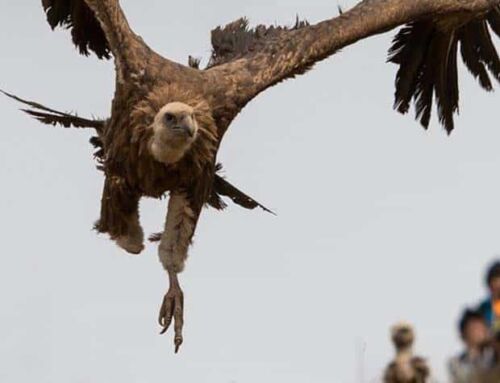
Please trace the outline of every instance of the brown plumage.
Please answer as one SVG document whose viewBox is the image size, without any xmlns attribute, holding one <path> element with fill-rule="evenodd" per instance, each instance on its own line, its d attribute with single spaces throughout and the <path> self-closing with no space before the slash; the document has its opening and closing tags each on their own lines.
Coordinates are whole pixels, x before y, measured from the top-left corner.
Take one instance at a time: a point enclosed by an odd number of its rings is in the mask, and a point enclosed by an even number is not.
<svg viewBox="0 0 500 383">
<path fill-rule="evenodd" d="M 54 126 L 58 125 L 67 128 L 90 128 L 95 129 L 97 136 L 91 137 L 90 142 L 96 150 L 94 156 L 98 164 L 97 169 L 103 170 L 101 165 L 104 159 L 104 153 L 101 135 L 105 128 L 107 121 L 106 119 L 89 119 L 80 117 L 74 114 L 63 112 L 49 108 L 39 103 L 26 100 L 14 95 L 0 90 L 1 93 L 27 106 L 21 110 L 41 122 L 45 124 Z M 250 196 L 240 190 L 221 175 L 223 168 L 221 164 L 217 164 L 215 168 L 215 173 L 211 193 L 207 203 L 211 207 L 217 210 L 224 210 L 227 206 L 222 197 L 227 197 L 234 203 L 246 209 L 252 210 L 258 208 L 274 215 L 274 212 L 263 205 Z M 152 238 L 156 238 L 153 234 Z"/>
<path fill-rule="evenodd" d="M 396 351 L 396 355 L 393 361 L 390 362 L 385 371 L 384 376 L 384 383 L 424 383 L 428 382 L 430 371 L 425 359 L 413 355 L 413 346 L 415 335 L 412 327 L 407 324 L 397 324 L 391 330 L 391 338 Z"/>
<path fill-rule="evenodd" d="M 140 253 L 143 248 L 144 235 L 139 220 L 139 199 L 144 196 L 161 197 L 168 192 L 170 197 L 164 232 L 154 239 L 160 239 L 159 258 L 169 275 L 170 288 L 165 297 L 160 312 L 159 321 L 165 332 L 174 321 L 176 350 L 182 344 L 183 298 L 177 274 L 182 270 L 202 207 L 208 203 L 218 208 L 224 207 L 219 196 L 224 195 L 246 207 L 262 206 L 216 175 L 216 155 L 226 130 L 245 105 L 262 92 L 281 81 L 306 73 L 313 65 L 358 40 L 416 20 L 445 18 L 454 13 L 483 14 L 500 5 L 500 0 L 471 0 L 466 2 L 453 0 L 364 0 L 357 6 L 332 19 L 313 25 L 298 20 L 292 28 L 259 26 L 250 30 L 247 20 L 241 19 L 212 33 L 213 52 L 208 67 L 201 71 L 199 59 L 190 58 L 188 66 L 181 65 L 159 55 L 132 31 L 117 0 L 42 0 L 50 27 L 62 26 L 69 29 L 74 43 L 82 54 L 94 53 L 100 58 L 113 57 L 116 71 L 116 88 L 109 119 L 104 122 L 83 119 L 36 105 L 26 112 L 45 123 L 81 127 L 91 126 L 99 133 L 92 139 L 99 165 L 106 178 L 101 203 L 101 215 L 96 225 L 99 232 L 107 233 L 120 246 L 132 254 Z M 443 78 L 438 89 L 441 104 L 454 110 L 456 89 L 452 87 L 452 96 L 444 100 L 448 94 L 446 71 L 439 69 Z M 486 45 L 468 61 L 492 59 L 491 47 Z M 405 57 L 419 42 L 407 43 L 403 38 L 401 44 Z M 493 29 L 498 32 L 498 21 L 495 14 L 487 13 Z M 446 39 L 440 39 L 432 49 L 437 52 L 446 44 Z M 435 83 L 435 74 L 426 74 L 434 80 L 423 80 L 423 87 Z M 428 102 L 428 88 L 423 98 Z M 451 54 L 447 62 L 455 62 Z"/>
<path fill-rule="evenodd" d="M 459 103 L 459 95 L 457 57 L 459 48 L 464 63 L 483 88 L 489 92 L 494 88 L 488 71 L 496 81 L 500 81 L 500 60 L 492 40 L 490 29 L 500 37 L 500 7 L 496 6 L 484 13 L 474 14 L 467 13 L 455 14 L 443 19 L 427 19 L 413 22 L 402 28 L 395 38 L 389 53 L 389 61 L 399 65 L 396 81 L 395 108 L 402 113 L 406 113 L 409 109 L 411 101 L 414 100 L 417 118 L 424 127 L 428 128 L 431 116 L 433 97 L 436 101 L 439 119 L 449 134 L 454 128 L 453 114 L 458 113 Z"/>
<path fill-rule="evenodd" d="M 249 21 L 245 18 L 241 18 L 223 27 L 218 27 L 211 32 L 212 54 L 207 69 L 233 61 L 253 52 L 259 51 L 271 40 L 276 39 L 289 32 L 303 28 L 309 25 L 306 21 L 302 21 L 297 18 L 294 26 L 290 28 L 279 26 L 269 26 L 260 25 L 253 29 L 249 27 Z"/>
</svg>

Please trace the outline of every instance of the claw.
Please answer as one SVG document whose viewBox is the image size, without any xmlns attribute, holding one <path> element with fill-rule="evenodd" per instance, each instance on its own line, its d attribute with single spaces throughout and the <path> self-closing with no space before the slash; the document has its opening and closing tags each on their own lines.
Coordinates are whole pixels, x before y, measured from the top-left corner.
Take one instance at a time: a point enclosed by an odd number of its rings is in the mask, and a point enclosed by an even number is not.
<svg viewBox="0 0 500 383">
<path fill-rule="evenodd" d="M 166 298 L 164 297 L 160 310 L 158 318 L 158 322 L 160 326 L 164 327 L 164 320 L 165 314 L 166 312 L 164 306 L 165 308 L 165 300 Z"/>
<path fill-rule="evenodd" d="M 174 342 L 175 344 L 175 353 L 177 354 L 183 342 L 183 340 L 182 336 L 177 336 L 179 337 L 176 337 Z"/>
<path fill-rule="evenodd" d="M 179 286 L 174 288 L 171 288 L 165 296 L 163 300 L 158 319 L 159 324 L 163 327 L 160 334 L 165 334 L 171 326 L 173 320 L 174 324 L 174 328 L 175 335 L 174 339 L 175 351 L 177 354 L 183 342 L 182 329 L 183 329 L 184 321 L 183 315 L 184 299 L 182 291 Z"/>
<path fill-rule="evenodd" d="M 184 300 L 182 294 L 175 296 L 174 322 L 175 321 L 174 327 L 175 335 L 175 353 L 177 353 L 179 349 L 183 342 L 182 331 L 184 323 L 183 312 Z"/>
<path fill-rule="evenodd" d="M 164 297 L 163 302 L 160 311 L 159 316 L 159 320 L 158 318 L 159 323 L 163 328 L 160 334 L 162 334 L 166 333 L 172 321 L 172 315 L 173 307 L 171 298 L 167 295 Z"/>
</svg>

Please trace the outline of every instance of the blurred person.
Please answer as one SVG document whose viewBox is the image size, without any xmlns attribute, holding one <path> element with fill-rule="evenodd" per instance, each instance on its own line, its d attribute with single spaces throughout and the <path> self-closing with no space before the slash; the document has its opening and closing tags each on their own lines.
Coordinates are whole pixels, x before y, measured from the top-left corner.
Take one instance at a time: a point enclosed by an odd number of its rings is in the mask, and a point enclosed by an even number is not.
<svg viewBox="0 0 500 383">
<path fill-rule="evenodd" d="M 412 326 L 405 323 L 401 323 L 392 327 L 391 332 L 391 338 L 396 350 L 396 355 L 393 361 L 386 368 L 383 381 L 385 383 L 427 383 L 429 380 L 430 371 L 426 361 L 422 358 L 413 355 L 413 345 L 415 338 L 414 332 Z"/>
<path fill-rule="evenodd" d="M 498 332 L 491 338 L 491 343 L 493 350 L 494 355 L 493 359 L 493 363 L 491 367 L 487 370 L 478 372 L 473 380 L 473 383 L 500 383 L 500 332 Z"/>
<path fill-rule="evenodd" d="M 461 338 L 465 346 L 465 350 L 457 356 L 452 358 L 449 363 L 450 383 L 470 383 L 474 382 L 476 376 L 480 373 L 488 370 L 493 366 L 494 358 L 494 352 L 490 344 L 489 329 L 486 321 L 481 312 L 473 310 L 466 309 L 461 316 L 459 323 L 459 330 Z"/>
<path fill-rule="evenodd" d="M 491 264 L 487 271 L 485 281 L 489 291 L 489 295 L 480 305 L 478 309 L 485 319 L 487 324 L 492 331 L 492 333 L 496 333 L 500 331 L 500 262 L 498 260 Z"/>
</svg>

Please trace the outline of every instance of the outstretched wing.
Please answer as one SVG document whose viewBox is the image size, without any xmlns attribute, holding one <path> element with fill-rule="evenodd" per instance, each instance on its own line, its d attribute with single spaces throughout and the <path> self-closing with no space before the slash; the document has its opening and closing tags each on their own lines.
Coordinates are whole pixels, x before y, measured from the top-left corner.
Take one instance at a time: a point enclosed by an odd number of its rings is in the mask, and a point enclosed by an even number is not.
<svg viewBox="0 0 500 383">
<path fill-rule="evenodd" d="M 318 62 L 332 55 L 340 49 L 367 37 L 386 32 L 396 27 L 413 21 L 444 17 L 460 12 L 473 13 L 482 13 L 500 4 L 500 0 L 484 0 L 464 1 L 438 0 L 431 2 L 424 0 L 405 1 L 401 0 L 364 0 L 350 10 L 342 13 L 337 17 L 313 25 L 303 22 L 298 22 L 290 28 L 260 26 L 254 29 L 249 29 L 246 20 L 239 20 L 223 28 L 216 29 L 212 35 L 213 53 L 208 70 L 212 75 L 226 83 L 227 91 L 225 95 L 240 109 L 260 93 L 281 81 L 306 73 Z M 448 57 L 447 61 L 453 62 L 454 57 Z M 452 54 L 454 49 L 447 49 Z M 439 46 L 444 45 L 441 40 Z"/>
<path fill-rule="evenodd" d="M 402 28 L 396 36 L 389 53 L 389 60 L 399 66 L 396 78 L 395 109 L 404 114 L 408 112 L 412 99 L 415 104 L 417 118 L 425 129 L 430 123 L 433 99 L 436 100 L 439 119 L 449 134 L 454 128 L 454 114 L 458 112 L 459 100 L 457 61 L 459 46 L 462 58 L 467 67 L 485 90 L 490 91 L 494 88 L 489 75 L 500 82 L 500 60 L 493 42 L 488 25 L 500 37 L 500 5 L 474 19 L 462 21 L 459 17 L 453 17 L 449 20 L 445 19 L 439 21 L 427 20 L 414 22 Z"/>
</svg>

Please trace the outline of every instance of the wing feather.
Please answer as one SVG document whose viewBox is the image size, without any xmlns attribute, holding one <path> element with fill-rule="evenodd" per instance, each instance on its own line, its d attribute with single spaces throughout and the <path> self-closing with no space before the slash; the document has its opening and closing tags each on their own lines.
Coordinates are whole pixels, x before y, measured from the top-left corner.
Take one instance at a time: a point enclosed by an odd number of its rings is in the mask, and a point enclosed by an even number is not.
<svg viewBox="0 0 500 383">
<path fill-rule="evenodd" d="M 73 42 L 81 54 L 88 56 L 93 51 L 100 59 L 110 59 L 110 48 L 104 32 L 93 12 L 85 2 L 84 0 L 42 0 L 42 4 L 47 16 L 47 20 L 52 29 L 59 27 L 70 29 Z"/>
<path fill-rule="evenodd" d="M 54 125 L 60 125 L 67 128 L 71 127 L 82 128 L 92 128 L 99 132 L 103 130 L 105 124 L 105 120 L 96 119 L 92 120 L 79 117 L 77 115 L 58 111 L 47 107 L 39 103 L 23 99 L 13 94 L 0 90 L 0 93 L 2 93 L 8 97 L 29 107 L 29 109 L 20 109 L 24 112 L 45 124 Z"/>
<path fill-rule="evenodd" d="M 430 122 L 434 89 L 434 82 L 435 74 L 434 76 L 435 67 L 432 62 L 433 53 L 434 49 L 430 48 L 427 52 L 425 61 L 422 65 L 416 79 L 416 89 L 414 97 L 415 98 L 416 116 L 424 128 L 427 129 Z M 435 43 L 430 46 L 435 48 Z"/>
<path fill-rule="evenodd" d="M 406 113 L 409 108 L 411 100 L 417 89 L 418 81 L 418 72 L 422 65 L 426 56 L 429 43 L 434 27 L 431 22 L 421 22 L 419 23 L 412 23 L 405 27 L 398 33 L 393 41 L 393 45 L 389 52 L 389 61 L 399 65 L 399 69 L 397 73 L 396 80 L 395 108 L 402 113 Z"/>
<path fill-rule="evenodd" d="M 280 26 L 269 26 L 259 25 L 254 28 L 250 28 L 248 19 L 241 18 L 223 27 L 219 26 L 211 32 L 212 54 L 207 69 L 227 63 L 242 57 L 252 52 L 257 51 L 273 40 L 277 39 L 285 33 L 303 28 L 310 24 L 306 21 L 302 21 L 297 17 L 295 23 L 292 27 Z"/>
<path fill-rule="evenodd" d="M 104 152 L 103 143 L 101 137 L 105 129 L 106 121 L 98 119 L 85 119 L 73 114 L 61 112 L 47 107 L 37 102 L 26 100 L 12 94 L 0 90 L 1 93 L 29 107 L 29 109 L 25 108 L 21 110 L 42 123 L 54 126 L 58 125 L 67 128 L 73 127 L 78 128 L 92 128 L 96 130 L 97 136 L 91 137 L 90 142 L 95 149 L 94 156 L 98 164 L 97 167 L 98 170 L 104 171 L 103 162 L 104 164 Z"/>
<path fill-rule="evenodd" d="M 461 55 L 464 62 L 469 71 L 478 81 L 481 87 L 490 92 L 493 88 L 493 86 L 487 70 L 479 55 L 478 54 L 473 34 L 469 27 L 467 26 L 460 31 L 461 51 Z"/>
<path fill-rule="evenodd" d="M 498 37 L 500 37 L 500 6 L 495 8 L 489 13 L 488 17 L 488 21 L 491 28 Z"/>
<path fill-rule="evenodd" d="M 475 23 L 475 28 L 471 28 L 475 40 L 477 45 L 477 54 L 487 67 L 491 73 L 494 78 L 498 81 L 500 81 L 500 60 L 494 44 L 492 40 L 490 32 L 489 32 L 486 20 L 482 20 Z"/>
<path fill-rule="evenodd" d="M 267 212 L 275 215 L 275 213 L 251 197 L 244 193 L 218 174 L 217 173 L 214 179 L 213 191 L 211 199 L 212 203 L 209 204 L 219 210 L 223 209 L 225 205 L 220 198 L 222 196 L 230 198 L 232 202 L 246 209 L 252 210 L 258 207 Z M 220 171 L 220 164 L 216 170 L 216 171 Z"/>
<path fill-rule="evenodd" d="M 454 128 L 454 115 L 459 111 L 459 94 L 457 53 L 460 45 L 461 57 L 469 70 L 485 90 L 492 90 L 493 86 L 489 73 L 500 82 L 500 61 L 488 27 L 488 23 L 494 32 L 498 33 L 498 23 L 500 19 L 499 7 L 492 9 L 486 14 L 453 27 L 445 20 L 436 21 L 432 20 L 414 22 L 403 27 L 396 36 L 389 51 L 389 61 L 397 64 L 399 68 L 396 76 L 395 109 L 402 113 L 407 113 L 412 99 L 415 103 L 416 117 L 425 129 L 429 126 L 434 99 L 436 103 L 439 120 L 449 134 Z M 456 22 L 453 18 L 450 23 Z"/>
<path fill-rule="evenodd" d="M 435 53 L 437 57 L 436 64 L 438 65 L 436 69 L 435 88 L 436 100 L 439 120 L 443 125 L 448 133 L 452 132 L 454 128 L 453 114 L 457 112 L 459 99 L 458 90 L 457 61 L 457 40 L 454 35 L 454 32 L 449 32 L 437 39 L 436 49 Z"/>
</svg>

